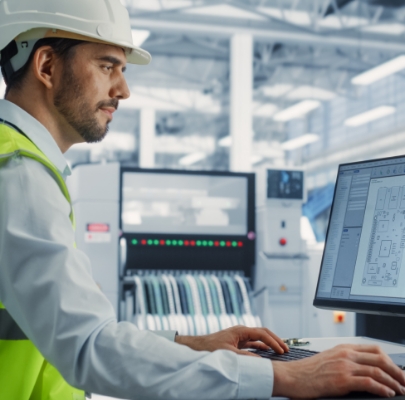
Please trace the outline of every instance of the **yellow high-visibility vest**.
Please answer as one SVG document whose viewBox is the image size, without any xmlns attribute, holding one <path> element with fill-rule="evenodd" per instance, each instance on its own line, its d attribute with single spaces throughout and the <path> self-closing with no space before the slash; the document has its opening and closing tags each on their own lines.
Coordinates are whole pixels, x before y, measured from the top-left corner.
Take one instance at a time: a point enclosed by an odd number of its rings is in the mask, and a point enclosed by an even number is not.
<svg viewBox="0 0 405 400">
<path fill-rule="evenodd" d="M 35 346 L 27 337 L 0 302 L 0 399 L 9 400 L 85 400 L 85 393 L 69 385 L 52 365 L 47 362 Z M 54 177 L 66 199 L 71 204 L 70 196 L 65 181 L 57 169 L 47 157 L 23 134 L 0 121 L 0 169 L 10 158 L 18 156 L 28 157 L 37 161 L 47 167 Z M 74 227 L 75 222 L 72 208 L 70 218 Z"/>
</svg>

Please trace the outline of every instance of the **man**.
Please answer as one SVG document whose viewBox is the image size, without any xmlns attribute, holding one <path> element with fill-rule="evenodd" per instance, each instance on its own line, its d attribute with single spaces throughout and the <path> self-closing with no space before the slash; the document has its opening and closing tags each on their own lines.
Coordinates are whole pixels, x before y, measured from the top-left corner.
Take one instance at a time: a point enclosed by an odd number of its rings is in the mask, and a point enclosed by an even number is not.
<svg viewBox="0 0 405 400">
<path fill-rule="evenodd" d="M 305 360 L 286 364 L 265 360 L 247 353 L 244 348 L 272 348 L 281 353 L 289 349 L 270 330 L 237 327 L 203 337 L 181 337 L 172 332 L 155 333 L 140 331 L 130 323 L 118 323 L 111 306 L 92 279 L 89 261 L 74 245 L 74 219 L 64 179 L 71 173 L 62 155 L 75 143 L 100 141 L 105 136 L 119 102 L 130 96 L 123 73 L 127 62 L 145 64 L 151 59 L 148 53 L 133 46 L 128 15 L 119 0 L 70 0 L 66 2 L 50 0 L 2 0 L 0 4 L 0 63 L 7 86 L 6 98 L 0 104 L 0 400 L 84 400 L 84 391 L 130 399 L 146 398 L 175 399 L 221 399 L 268 398 L 273 395 L 301 398 L 343 394 L 355 390 L 365 390 L 386 397 L 405 393 L 405 376 L 379 348 L 371 346 L 341 346 Z"/>
</svg>

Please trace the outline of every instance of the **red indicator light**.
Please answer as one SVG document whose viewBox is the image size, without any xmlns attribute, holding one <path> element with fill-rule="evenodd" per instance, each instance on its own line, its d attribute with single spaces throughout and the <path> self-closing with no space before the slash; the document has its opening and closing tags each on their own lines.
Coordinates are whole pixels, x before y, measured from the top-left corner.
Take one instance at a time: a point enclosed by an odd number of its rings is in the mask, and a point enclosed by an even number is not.
<svg viewBox="0 0 405 400">
<path fill-rule="evenodd" d="M 243 247 L 243 242 L 238 242 L 238 247 Z"/>
<path fill-rule="evenodd" d="M 227 241 L 226 244 L 227 247 L 231 247 L 232 243 L 229 241 Z"/>
<path fill-rule="evenodd" d="M 165 245 L 165 240 L 160 240 L 160 245 L 163 246 Z"/>
<path fill-rule="evenodd" d="M 287 239 L 283 238 L 281 238 L 279 242 L 279 243 L 281 246 L 285 246 L 287 243 Z"/>
<path fill-rule="evenodd" d="M 189 246 L 190 244 L 191 243 L 187 240 L 185 240 L 184 243 L 185 246 Z"/>
<path fill-rule="evenodd" d="M 195 246 L 196 244 L 196 242 L 194 241 L 192 241 L 190 242 L 191 246 Z"/>
<path fill-rule="evenodd" d="M 219 241 L 215 241 L 214 244 L 216 247 L 219 247 L 220 244 Z"/>
<path fill-rule="evenodd" d="M 141 244 L 144 245 L 148 244 L 147 243 L 147 242 L 144 238 L 142 241 L 141 239 Z"/>
<path fill-rule="evenodd" d="M 87 224 L 87 232 L 108 232 L 110 231 L 110 227 L 108 224 L 100 223 L 89 223 L 91 224 Z"/>
</svg>

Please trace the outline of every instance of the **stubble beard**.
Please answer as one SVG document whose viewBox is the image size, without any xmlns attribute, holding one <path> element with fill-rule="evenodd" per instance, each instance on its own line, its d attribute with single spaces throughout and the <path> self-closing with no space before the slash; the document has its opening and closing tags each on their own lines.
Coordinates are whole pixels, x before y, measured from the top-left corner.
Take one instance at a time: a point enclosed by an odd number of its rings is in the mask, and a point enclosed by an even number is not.
<svg viewBox="0 0 405 400">
<path fill-rule="evenodd" d="M 75 76 L 73 69 L 69 66 L 65 66 L 62 77 L 62 81 L 55 94 L 54 105 L 58 111 L 65 119 L 68 123 L 83 139 L 86 143 L 96 143 L 102 141 L 108 133 L 109 127 L 108 123 L 104 126 L 97 121 L 96 114 L 102 107 L 111 107 L 118 108 L 118 100 L 114 99 L 99 102 L 93 110 L 89 102 L 84 95 L 83 86 L 77 76 Z"/>
</svg>

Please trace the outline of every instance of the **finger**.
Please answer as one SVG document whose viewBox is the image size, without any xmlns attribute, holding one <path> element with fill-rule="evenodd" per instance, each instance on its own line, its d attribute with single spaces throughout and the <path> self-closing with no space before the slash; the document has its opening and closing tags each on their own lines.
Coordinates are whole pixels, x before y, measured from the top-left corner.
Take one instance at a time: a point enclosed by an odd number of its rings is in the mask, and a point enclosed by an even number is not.
<svg viewBox="0 0 405 400">
<path fill-rule="evenodd" d="M 369 377 L 352 377 L 347 387 L 349 391 L 366 391 L 372 394 L 383 397 L 394 397 L 396 392 L 392 389 L 376 381 Z"/>
<path fill-rule="evenodd" d="M 249 341 L 243 345 L 242 349 L 246 349 L 250 348 L 254 349 L 258 349 L 266 351 L 270 349 L 271 348 L 262 342 L 258 341 Z"/>
<path fill-rule="evenodd" d="M 289 350 L 289 348 L 287 344 L 278 336 L 267 328 L 261 328 L 263 329 L 278 342 L 283 349 L 283 350 L 288 352 Z"/>
<path fill-rule="evenodd" d="M 379 354 L 362 353 L 358 352 L 356 355 L 356 362 L 360 364 L 376 367 L 380 368 L 403 386 L 405 385 L 405 376 L 402 370 L 396 365 L 393 362 L 389 357 L 389 356 L 383 353 Z"/>
<path fill-rule="evenodd" d="M 395 379 L 387 373 L 378 367 L 371 366 L 365 365 L 358 365 L 357 370 L 353 373 L 357 376 L 372 378 L 372 380 L 376 381 L 384 386 L 389 388 L 399 394 L 403 394 L 404 389 L 402 385 Z"/>
<path fill-rule="evenodd" d="M 261 341 L 270 347 L 278 353 L 283 353 L 289 350 L 288 346 L 283 342 L 281 338 L 280 338 L 268 329 L 266 328 L 255 328 L 250 336 L 251 341 L 255 341 L 259 340 Z"/>
</svg>

